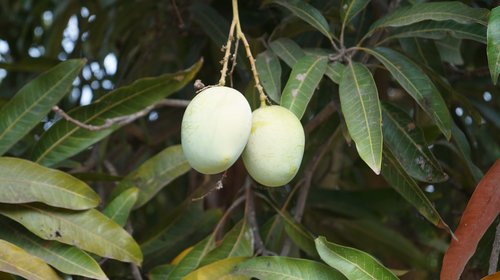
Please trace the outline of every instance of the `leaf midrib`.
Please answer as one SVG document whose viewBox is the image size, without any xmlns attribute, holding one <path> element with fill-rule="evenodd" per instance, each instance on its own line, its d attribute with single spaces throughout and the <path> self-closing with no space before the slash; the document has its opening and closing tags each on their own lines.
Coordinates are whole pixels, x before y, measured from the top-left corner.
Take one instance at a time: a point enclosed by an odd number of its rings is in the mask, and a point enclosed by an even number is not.
<svg viewBox="0 0 500 280">
<path fill-rule="evenodd" d="M 299 84 L 297 88 L 299 91 L 295 97 L 292 96 L 291 101 L 290 108 L 295 106 L 296 101 L 299 99 L 300 94 L 299 93 L 301 88 L 305 85 L 307 78 L 309 75 L 311 71 L 316 70 L 314 66 L 318 63 L 323 60 L 323 57 L 317 57 L 315 61 L 311 64 L 309 66 L 305 73 L 304 79 L 301 81 L 299 81 Z M 324 75 L 321 75 L 320 80 L 321 78 Z M 315 89 L 313 88 L 312 90 L 314 91 Z"/>
<path fill-rule="evenodd" d="M 303 11 L 303 10 L 292 5 L 287 1 L 279 1 L 281 2 L 291 10 L 295 10 L 297 13 L 301 14 L 307 18 L 312 19 L 313 22 L 317 24 L 321 28 L 320 32 L 322 33 L 330 39 L 331 39 L 331 35 L 330 35 L 328 30 L 326 29 L 325 28 L 324 24 L 318 21 L 313 17 L 309 15 L 310 14 Z"/>
<path fill-rule="evenodd" d="M 57 87 L 63 83 L 67 78 L 68 77 L 72 75 L 75 70 L 74 71 L 70 71 L 60 79 L 43 94 L 38 98 L 17 117 L 0 135 L 0 139 L 2 139 L 6 133 L 7 133 L 17 124 L 19 120 L 25 116 L 27 114 L 31 112 L 32 108 L 38 105 L 39 105 L 40 100 L 42 100 Z M 22 96 L 18 99 L 20 99 L 25 96 Z"/>
<path fill-rule="evenodd" d="M 385 21 L 381 23 L 372 30 L 374 30 L 385 26 L 389 26 L 394 27 L 403 26 L 409 24 L 406 22 L 416 23 L 425 20 L 427 16 L 442 15 L 450 16 L 463 19 L 467 21 L 470 21 L 478 23 L 482 25 L 487 25 L 487 23 L 481 20 L 472 17 L 459 14 L 450 12 L 435 12 L 429 11 L 417 15 L 411 14 L 393 18 Z M 405 21 L 405 24 L 397 24 L 393 23 L 401 20 Z M 417 18 L 420 20 L 410 21 L 406 20 L 413 17 Z M 457 20 L 451 18 L 446 20 L 452 20 L 458 22 Z M 435 20 L 438 21 L 446 21 L 444 20 Z"/>
<path fill-rule="evenodd" d="M 36 279 L 45 280 L 47 279 L 41 278 L 40 279 L 39 275 L 32 272 L 23 268 L 23 267 L 17 265 L 13 263 L 8 262 L 0 258 L 0 263 L 7 264 L 5 265 L 10 266 L 15 268 L 21 271 L 26 273 L 26 275 L 31 275 L 35 278 L 32 279 Z"/>
<path fill-rule="evenodd" d="M 40 213 L 47 216 L 51 217 L 54 219 L 63 221 L 75 227 L 75 228 L 79 228 L 86 232 L 90 235 L 95 237 L 95 239 L 101 240 L 102 243 L 109 244 L 123 254 L 127 256 L 131 259 L 133 260 L 137 260 L 137 258 L 129 253 L 127 250 L 122 249 L 122 247 L 114 243 L 110 240 L 106 239 L 100 235 L 90 231 L 89 230 L 74 223 L 70 220 L 66 219 L 63 217 L 56 215 L 52 213 L 39 208 L 24 204 L 25 205 L 19 205 L 20 207 L 24 207 Z M 91 211 L 92 209 L 88 210 L 85 211 Z"/>
</svg>

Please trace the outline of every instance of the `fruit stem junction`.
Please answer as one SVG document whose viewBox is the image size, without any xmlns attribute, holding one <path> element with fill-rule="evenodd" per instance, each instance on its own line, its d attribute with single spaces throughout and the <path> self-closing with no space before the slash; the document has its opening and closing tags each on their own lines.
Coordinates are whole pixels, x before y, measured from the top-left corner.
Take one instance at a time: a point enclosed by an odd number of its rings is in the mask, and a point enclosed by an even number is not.
<svg viewBox="0 0 500 280">
<path fill-rule="evenodd" d="M 227 73 L 228 69 L 228 64 L 231 51 L 232 42 L 235 36 L 236 31 L 236 41 L 241 40 L 244 46 L 246 54 L 250 64 L 253 77 L 255 81 L 255 86 L 259 92 L 260 108 L 266 106 L 266 96 L 262 87 L 256 67 L 254 58 L 251 52 L 249 44 L 241 28 L 239 17 L 238 8 L 238 4 L 237 0 L 232 0 L 233 16 L 230 28 L 228 39 L 224 49 L 225 54 L 222 62 L 223 66 L 221 70 L 221 77 L 219 81 L 219 86 L 224 86 Z M 236 52 L 233 57 L 233 60 L 236 60 Z"/>
</svg>

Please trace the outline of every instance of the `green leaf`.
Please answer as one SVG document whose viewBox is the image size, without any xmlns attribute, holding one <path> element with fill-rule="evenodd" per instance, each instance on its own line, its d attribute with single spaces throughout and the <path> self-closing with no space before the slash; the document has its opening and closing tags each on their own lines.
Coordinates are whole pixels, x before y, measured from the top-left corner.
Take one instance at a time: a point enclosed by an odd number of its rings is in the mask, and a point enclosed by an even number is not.
<svg viewBox="0 0 500 280">
<path fill-rule="evenodd" d="M 301 49 L 299 45 L 292 40 L 288 38 L 279 38 L 268 45 L 274 53 L 281 59 L 290 67 L 292 67 L 296 64 L 299 59 L 305 56 L 305 52 Z"/>
<path fill-rule="evenodd" d="M 356 148 L 360 156 L 376 174 L 380 173 L 382 157 L 382 144 L 383 140 L 382 131 L 382 121 L 380 104 L 376 85 L 370 72 L 366 67 L 358 63 L 349 63 L 345 69 L 339 87 L 339 91 L 342 111 L 350 134 L 356 145 Z"/>
<path fill-rule="evenodd" d="M 471 158 L 471 151 L 469 143 L 466 136 L 458 127 L 454 122 L 452 128 L 452 141 L 456 148 L 456 152 L 465 163 L 476 185 L 481 179 L 484 175 L 480 169 L 475 165 Z"/>
<path fill-rule="evenodd" d="M 88 185 L 66 173 L 61 171 L 47 168 L 26 160 L 8 157 L 0 157 L 0 202 L 7 203 L 15 203 L 42 202 L 52 206 L 77 210 L 82 210 L 96 207 L 100 201 L 99 197 Z"/>
<path fill-rule="evenodd" d="M 399 83 L 415 100 L 419 105 L 433 120 L 447 139 L 450 139 L 451 133 L 451 117 L 445 102 L 436 87 L 423 71 L 414 63 L 405 56 L 391 49 L 382 47 L 372 49 L 363 49 L 378 59 Z"/>
<path fill-rule="evenodd" d="M 409 56 L 414 62 L 418 61 L 420 66 L 423 65 L 427 65 L 426 70 L 433 69 L 437 76 L 439 73 L 443 73 L 443 66 L 434 40 L 422 38 L 412 37 L 407 38 L 401 38 L 398 40 L 405 54 Z M 436 79 L 433 79 L 433 75 L 427 72 L 426 74 L 436 83 Z"/>
<path fill-rule="evenodd" d="M 342 26 L 346 27 L 360 12 L 364 10 L 367 5 L 370 1 L 368 0 L 344 0 L 346 1 L 342 1 L 340 12 L 340 16 L 342 21 Z"/>
<path fill-rule="evenodd" d="M 202 64 L 202 59 L 190 68 L 186 70 L 172 74 L 167 74 L 153 78 L 144 78 L 136 81 L 131 85 L 119 88 L 105 95 L 92 104 L 87 106 L 79 107 L 69 112 L 70 116 L 86 124 L 97 125 L 101 125 L 111 118 L 133 114 L 147 107 L 152 105 L 175 92 L 185 86 L 194 76 L 200 68 Z M 79 127 L 72 123 L 65 120 L 60 120 L 44 133 L 34 148 L 32 158 L 38 163 L 48 166 L 53 165 L 82 151 L 110 134 L 120 126 L 116 125 L 110 128 L 98 131 L 90 131 Z"/>
<path fill-rule="evenodd" d="M 479 24 L 463 24 L 452 21 L 425 21 L 398 28 L 396 28 L 390 32 L 390 34 L 384 41 L 389 39 L 400 38 L 418 37 L 432 39 L 441 39 L 449 35 L 455 38 L 462 39 L 467 39 L 476 41 L 480 43 L 486 43 L 486 27 Z"/>
<path fill-rule="evenodd" d="M 498 76 L 500 73 L 500 7 L 495 7 L 497 8 L 492 9 L 490 14 L 488 23 L 487 28 L 487 51 L 488 63 L 493 83 L 495 85 L 497 84 Z"/>
<path fill-rule="evenodd" d="M 74 80 L 77 76 L 85 63 L 84 59 L 75 59 L 65 61 L 34 79 L 18 91 L 0 111 L 0 155 L 4 154 L 10 148 L 15 144 L 41 121 L 51 109 L 55 105 L 67 94 Z"/>
<path fill-rule="evenodd" d="M 398 108 L 389 104 L 385 104 L 382 108 L 383 116 L 383 130 L 384 142 L 401 164 L 402 168 L 411 176 L 421 181 L 434 183 L 446 181 L 448 177 L 442 170 L 434 156 L 428 148 L 423 133 L 420 128 L 416 126 L 409 116 L 404 112 Z"/>
<path fill-rule="evenodd" d="M 149 280 L 157 280 L 172 279 L 170 278 L 169 278 L 172 272 L 175 268 L 175 266 L 170 264 L 166 264 L 164 265 L 158 266 L 152 269 L 149 273 Z"/>
<path fill-rule="evenodd" d="M 139 247 L 132 237 L 123 229 L 111 220 L 96 210 L 92 209 L 78 212 L 61 209 L 56 209 L 41 205 L 31 204 L 24 204 L 10 205 L 0 204 L 0 214 L 8 217 L 16 221 L 41 238 L 48 240 L 56 240 L 63 243 L 75 246 L 79 248 L 96 254 L 103 257 L 140 264 L 142 260 L 142 254 Z"/>
<path fill-rule="evenodd" d="M 328 63 L 325 74 L 330 80 L 337 84 L 339 84 L 341 80 L 343 72 L 346 66 L 341 63 L 337 62 L 332 62 L 334 63 Z"/>
<path fill-rule="evenodd" d="M 211 251 L 205 256 L 201 262 L 200 266 L 206 265 L 222 259 L 234 257 L 248 257 L 253 255 L 253 233 L 246 220 L 247 219 L 243 219 L 230 230 L 224 237 L 220 245 Z"/>
<path fill-rule="evenodd" d="M 449 36 L 447 36 L 440 40 L 435 41 L 436 45 L 438 51 L 442 61 L 447 62 L 454 65 L 463 65 L 464 63 L 460 49 L 461 47 L 461 39 L 454 38 Z"/>
<path fill-rule="evenodd" d="M 341 280 L 346 279 L 339 272 L 321 263 L 306 259 L 301 259 L 279 256 L 267 256 L 265 257 L 258 257 L 249 259 L 237 265 L 233 271 L 234 274 L 244 275 L 250 277 L 254 277 L 263 280 L 288 280 L 292 279 L 303 280 L 316 280 L 320 279 L 325 280 Z"/>
<path fill-rule="evenodd" d="M 319 31 L 324 35 L 331 41 L 333 40 L 328 23 L 319 10 L 302 0 L 272 0 L 269 2 L 277 4 L 286 8 L 295 15 L 303 20 L 312 26 Z"/>
<path fill-rule="evenodd" d="M 258 73 L 263 86 L 267 94 L 274 102 L 279 103 L 281 94 L 281 66 L 279 61 L 275 54 L 272 51 L 268 50 L 263 52 L 258 55 L 255 62 Z"/>
<path fill-rule="evenodd" d="M 37 257 L 31 255 L 22 249 L 6 241 L 0 239 L 0 271 L 11 273 L 31 280 L 45 280 L 60 279 L 53 269 L 48 266 L 47 264 Z"/>
<path fill-rule="evenodd" d="M 173 270 L 170 275 L 169 280 L 180 280 L 192 271 L 199 266 L 202 260 L 208 253 L 210 251 L 215 247 L 215 237 L 213 234 L 196 244 L 193 248 L 178 264 Z"/>
<path fill-rule="evenodd" d="M 313 94 L 321 79 L 325 73 L 327 64 L 327 59 L 324 57 L 306 55 L 298 60 L 296 64 L 293 67 L 289 78 L 282 95 L 280 105 L 290 110 L 300 119 L 301 119 Z"/>
<path fill-rule="evenodd" d="M 126 223 L 128 219 L 130 213 L 138 198 L 139 194 L 139 188 L 132 187 L 122 192 L 117 196 L 111 200 L 107 206 L 103 210 L 103 214 L 118 224 L 123 227 Z"/>
<path fill-rule="evenodd" d="M 335 244 L 327 241 L 325 237 L 318 237 L 315 241 L 318 252 L 322 260 L 332 267 L 338 270 L 349 279 L 363 280 L 366 279 L 388 280 L 392 279 L 396 280 L 398 279 L 390 270 L 385 267 L 369 254 L 356 249 Z"/>
<path fill-rule="evenodd" d="M 235 266 L 249 258 L 245 257 L 233 257 L 231 258 L 226 258 L 202 267 L 188 274 L 183 280 L 217 279 L 220 280 L 251 280 L 247 277 L 241 276 L 234 276 L 230 275 Z"/>
<path fill-rule="evenodd" d="M 478 23 L 486 26 L 486 22 L 489 12 L 487 9 L 479 8 L 472 8 L 458 1 L 445 1 L 441 2 L 420 3 L 410 6 L 401 8 L 373 23 L 370 29 L 369 33 L 372 33 L 376 29 L 390 26 L 393 27 L 404 26 L 426 20 L 441 21 L 452 20 L 461 23 Z"/>
<path fill-rule="evenodd" d="M 190 166 L 183 153 L 181 145 L 175 145 L 165 149 L 156 155 L 150 158 L 137 169 L 128 174 L 119 184 L 113 193 L 113 197 L 125 190 L 135 186 L 140 189 L 138 198 L 134 208 L 138 208 L 144 205 L 152 198 L 165 186 L 178 177 L 184 174 L 190 170 Z"/>
<path fill-rule="evenodd" d="M 279 216 L 283 219 L 284 223 L 284 228 L 287 234 L 294 243 L 302 250 L 308 254 L 313 257 L 317 257 L 317 253 L 315 249 L 314 240 L 313 236 L 309 231 L 305 229 L 303 225 L 295 221 L 293 217 L 287 212 L 284 212 L 276 207 L 275 210 Z"/>
<path fill-rule="evenodd" d="M 192 205 L 187 208 L 182 206 L 173 213 L 171 218 L 167 217 L 168 222 L 152 232 L 154 233 L 141 243 L 141 248 L 149 261 L 153 261 L 157 258 L 161 258 L 169 252 L 175 251 L 179 249 L 185 248 L 185 244 L 192 244 L 198 241 L 211 231 L 221 216 L 220 210 L 215 209 L 203 212 L 197 207 Z"/>
<path fill-rule="evenodd" d="M 418 210 L 418 212 L 433 224 L 441 228 L 449 230 L 448 226 L 441 217 L 431 202 L 417 184 L 403 169 L 401 165 L 389 150 L 384 150 L 384 158 L 382 172 L 384 178 L 396 191 Z"/>
<path fill-rule="evenodd" d="M 108 279 L 96 261 L 91 256 L 77 248 L 54 241 L 49 241 L 43 240 L 28 232 L 19 225 L 14 222 L 0 216 L 0 238 L 18 246 L 33 255 L 42 259 L 53 267 L 62 272 L 71 275 L 78 275 L 95 279 Z"/>
</svg>

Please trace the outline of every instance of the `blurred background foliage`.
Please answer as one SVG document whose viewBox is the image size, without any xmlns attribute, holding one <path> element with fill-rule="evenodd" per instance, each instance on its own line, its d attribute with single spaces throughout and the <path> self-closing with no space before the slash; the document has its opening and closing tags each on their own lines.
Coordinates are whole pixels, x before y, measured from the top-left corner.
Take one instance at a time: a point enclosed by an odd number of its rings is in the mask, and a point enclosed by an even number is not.
<svg viewBox="0 0 500 280">
<path fill-rule="evenodd" d="M 167 264 L 182 251 L 207 237 L 229 208 L 245 192 L 244 185 L 251 184 L 255 190 L 257 219 L 266 250 L 294 257 L 317 259 L 303 244 L 302 230 L 372 254 L 389 268 L 408 271 L 401 279 L 437 279 L 442 258 L 450 239 L 449 233 L 432 225 L 381 177 L 373 173 L 359 157 L 339 111 L 339 86 L 325 77 L 320 83 L 302 119 L 306 132 L 306 150 L 301 171 L 290 185 L 271 189 L 249 183 L 245 169 L 239 160 L 224 176 L 222 189 L 212 189 L 221 176 L 205 176 L 193 170 L 158 178 L 161 189 L 148 203 L 132 212 L 126 225 L 141 246 L 144 256 L 141 272 L 147 276 L 155 266 Z M 86 58 L 86 64 L 59 106 L 66 111 L 89 104 L 111 91 L 140 79 L 186 69 L 203 57 L 204 65 L 195 77 L 207 85 L 218 83 L 222 56 L 221 47 L 226 41 L 232 14 L 230 1 L 91 0 L 87 1 L 19 0 L 0 0 L 0 109 L 20 88 L 42 72 L 67 59 Z M 364 62 L 373 73 L 380 99 L 398 105 L 411 117 L 412 125 L 422 128 L 427 143 L 448 178 L 442 182 L 418 182 L 420 187 L 449 226 L 455 229 L 467 202 L 482 175 L 500 156 L 500 109 L 499 88 L 491 83 L 484 43 L 453 37 L 451 33 L 433 38 L 412 37 L 388 40 L 389 32 L 371 37 L 365 44 L 370 47 L 380 43 L 404 53 L 422 67 L 438 87 L 448 106 L 455 128 L 452 141 L 447 141 L 426 115 L 377 61 L 360 53 L 354 59 Z M 88 183 L 102 198 L 101 208 L 109 203 L 114 187 L 146 161 L 166 148 L 180 143 L 180 125 L 184 108 L 158 107 L 145 117 L 125 126 L 76 155 L 53 165 Z M 280 38 L 289 38 L 304 50 L 335 53 L 326 37 L 283 7 L 258 1 L 240 1 L 240 20 L 255 56 L 271 48 L 270 43 Z M 390 1 L 374 0 L 345 29 L 345 45 L 354 46 L 374 22 L 399 7 L 426 1 Z M 266 200 L 279 207 L 292 195 L 291 190 L 308 176 L 311 185 L 300 230 L 294 229 L 292 220 L 274 218 L 285 214 L 275 211 Z M 230 78 L 230 85 L 244 93 L 254 109 L 259 105 L 248 63 L 240 45 L 236 68 Z M 485 234 L 462 279 L 478 279 L 486 274 L 495 231 L 494 226 Z M 60 117 L 50 112 L 39 124 L 6 154 L 26 159 L 42 133 L 50 128 Z M 321 11 L 335 35 L 340 31 L 342 1 L 310 0 L 309 4 Z M 128 279 L 133 277 L 128 265 L 110 260 L 103 263 L 103 268 L 110 279 Z M 218 240 L 246 214 L 243 203 L 230 213 L 215 236 Z M 189 100 L 196 94 L 192 81 L 171 98 Z M 498 1 L 461 1 L 471 7 L 491 9 L 499 5 Z M 291 67 L 281 60 L 281 84 L 286 85 Z M 294 196 L 284 210 L 294 215 L 296 204 Z"/>
</svg>

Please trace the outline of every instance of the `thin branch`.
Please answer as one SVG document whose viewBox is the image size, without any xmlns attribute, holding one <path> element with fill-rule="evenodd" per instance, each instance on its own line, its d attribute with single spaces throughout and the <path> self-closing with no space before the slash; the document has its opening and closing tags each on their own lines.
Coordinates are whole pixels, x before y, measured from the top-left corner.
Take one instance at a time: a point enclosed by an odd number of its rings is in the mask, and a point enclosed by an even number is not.
<svg viewBox="0 0 500 280">
<path fill-rule="evenodd" d="M 309 190 L 311 186 L 312 179 L 315 171 L 319 163 L 325 154 L 329 149 L 334 139 L 339 135 L 341 131 L 340 126 L 330 137 L 327 141 L 314 156 L 304 173 L 305 177 L 304 183 L 301 189 L 297 200 L 297 204 L 295 213 L 294 217 L 296 221 L 300 223 L 302 219 Z"/>
<path fill-rule="evenodd" d="M 259 228 L 256 217 L 254 197 L 251 185 L 251 180 L 247 177 L 244 185 L 245 191 L 246 200 L 245 215 L 247 219 L 253 234 L 253 239 L 254 245 L 256 249 L 256 254 L 260 254 L 266 252 L 264 244 L 260 235 Z"/>
<path fill-rule="evenodd" d="M 226 41 L 226 45 L 224 45 L 222 49 L 225 53 L 222 62 L 222 66 L 223 66 L 220 72 L 221 76 L 218 84 L 221 86 L 225 86 L 225 81 L 228 68 L 228 63 L 231 52 L 232 41 L 234 36 L 234 33 L 237 22 L 233 14 L 233 19 L 231 23 L 230 29 L 227 42 Z"/>
<path fill-rule="evenodd" d="M 136 264 L 132 263 L 130 265 L 131 271 L 132 277 L 133 275 L 134 280 L 143 280 L 139 267 Z M 126 231 L 131 235 L 133 234 L 133 229 L 132 224 L 130 220 L 128 220 L 125 229 L 126 227 Z"/>
<path fill-rule="evenodd" d="M 232 88 L 233 86 L 233 75 L 237 62 L 237 57 L 239 44 L 239 40 L 236 40 L 235 45 L 234 51 L 232 56 L 231 59 L 231 68 L 229 74 L 228 73 L 230 80 L 230 84 Z"/>
<path fill-rule="evenodd" d="M 327 119 L 335 112 L 337 111 L 337 107 L 335 103 L 331 101 L 310 121 L 305 125 L 304 130 L 306 134 L 308 134 L 318 127 L 321 124 Z"/>
<path fill-rule="evenodd" d="M 491 255 L 490 256 L 488 274 L 492 274 L 496 272 L 497 270 L 497 266 L 499 258 L 500 252 L 500 222 L 499 222 L 496 228 L 495 238 L 492 247 Z"/>
<path fill-rule="evenodd" d="M 180 29 L 184 29 L 185 25 L 185 24 L 180 13 L 175 0 L 171 0 L 172 6 L 175 14 L 179 22 L 178 26 Z"/>
<path fill-rule="evenodd" d="M 155 108 L 168 106 L 175 107 L 186 107 L 189 103 L 189 101 L 185 100 L 167 99 L 160 101 L 154 105 L 151 105 L 133 114 L 116 117 L 105 120 L 104 124 L 100 125 L 95 125 L 87 124 L 71 117 L 63 110 L 57 106 L 52 107 L 52 111 L 58 114 L 64 119 L 82 128 L 92 131 L 97 131 L 106 129 L 111 127 L 115 125 L 125 125 L 130 123 L 140 118 L 145 116 L 151 112 Z"/>
</svg>

